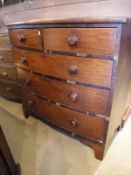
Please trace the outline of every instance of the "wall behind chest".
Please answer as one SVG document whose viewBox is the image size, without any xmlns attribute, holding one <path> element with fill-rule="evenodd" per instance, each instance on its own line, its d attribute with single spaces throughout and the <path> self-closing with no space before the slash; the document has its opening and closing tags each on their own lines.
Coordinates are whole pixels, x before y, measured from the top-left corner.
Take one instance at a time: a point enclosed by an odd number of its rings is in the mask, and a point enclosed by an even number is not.
<svg viewBox="0 0 131 175">
<path fill-rule="evenodd" d="M 34 0 L 32 1 L 27 1 L 13 5 L 7 6 L 3 8 L 1 8 L 0 13 L 0 22 L 1 20 L 4 24 L 15 23 L 23 22 L 38 21 L 44 19 L 60 19 L 74 17 L 83 17 L 88 16 L 92 17 L 96 16 L 99 17 L 103 16 L 107 17 L 114 16 L 131 16 L 130 13 L 130 7 L 131 3 L 130 0 L 126 1 L 122 0 L 91 0 L 69 0 L 61 0 L 63 1 L 57 0 L 49 0 L 51 1 L 44 0 L 46 1 L 38 0 L 39 1 Z M 81 14 L 81 10 L 82 8 L 82 12 Z M 100 10 L 96 9 L 101 9 L 101 12 Z"/>
</svg>

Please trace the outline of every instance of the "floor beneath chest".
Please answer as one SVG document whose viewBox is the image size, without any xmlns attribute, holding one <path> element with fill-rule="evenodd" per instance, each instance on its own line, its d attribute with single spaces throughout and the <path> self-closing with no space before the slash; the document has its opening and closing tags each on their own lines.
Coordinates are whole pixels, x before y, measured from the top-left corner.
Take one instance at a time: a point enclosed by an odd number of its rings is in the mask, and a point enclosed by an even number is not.
<svg viewBox="0 0 131 175">
<path fill-rule="evenodd" d="M 31 117 L 27 120 L 25 120 L 23 114 L 21 104 L 16 103 L 8 101 L 0 97 L 0 123 L 4 131 L 14 157 L 16 161 L 20 163 L 22 168 L 22 175 L 131 175 L 131 168 L 130 164 L 131 160 L 131 117 L 130 117 L 123 130 L 118 133 L 110 147 L 103 161 L 102 162 L 94 158 L 94 154 L 93 150 L 88 147 L 83 145 L 75 140 L 72 139 L 54 130 L 43 123 Z"/>
</svg>

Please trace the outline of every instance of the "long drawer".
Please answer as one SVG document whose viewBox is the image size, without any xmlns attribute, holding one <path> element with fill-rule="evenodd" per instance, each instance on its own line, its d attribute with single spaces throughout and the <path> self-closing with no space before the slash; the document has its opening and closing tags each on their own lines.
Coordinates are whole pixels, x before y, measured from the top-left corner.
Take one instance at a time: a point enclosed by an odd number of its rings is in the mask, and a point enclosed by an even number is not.
<svg viewBox="0 0 131 175">
<path fill-rule="evenodd" d="M 43 29 L 43 33 L 44 49 L 48 50 L 59 51 L 72 52 L 83 53 L 101 55 L 114 55 L 115 51 L 116 36 L 117 30 L 116 28 L 50 28 L 46 29 Z"/>
<path fill-rule="evenodd" d="M 107 121 L 101 118 L 98 118 L 81 113 L 53 104 L 49 103 L 46 101 L 34 96 L 28 92 L 25 91 L 25 90 L 21 90 L 21 95 L 23 99 L 23 103 L 28 109 L 29 110 L 37 114 L 42 118 L 40 119 L 44 119 L 55 125 L 65 129 L 66 130 L 74 133 L 84 137 L 89 137 L 98 140 L 103 140 L 104 138 L 105 133 L 107 125 Z"/>
<path fill-rule="evenodd" d="M 97 59 L 89 58 L 85 58 L 70 56 L 65 56 L 53 54 L 51 55 L 47 55 L 43 58 L 41 53 L 40 53 L 13 48 L 14 57 L 16 62 L 17 66 L 30 69 L 34 71 L 39 72 L 46 75 L 63 79 L 90 84 L 96 85 L 99 86 L 110 87 L 111 83 L 112 69 L 113 64 L 112 61 L 108 60 Z"/>
<path fill-rule="evenodd" d="M 19 89 L 17 85 L 17 83 L 8 81 L 0 80 L 0 96 L 2 96 L 8 98 L 12 100 L 20 101 L 20 94 Z"/>
<path fill-rule="evenodd" d="M 10 31 L 10 35 L 11 43 L 16 46 L 25 47 L 27 48 L 42 49 L 42 42 L 41 33 L 39 29 L 13 29 L 11 30 Z"/>
<path fill-rule="evenodd" d="M 29 73 L 29 71 L 26 71 L 20 68 L 17 68 L 18 76 L 18 82 L 29 89 L 37 94 L 42 97 L 53 100 L 53 101 L 61 103 L 68 106 L 73 107 L 79 110 L 84 111 L 93 112 L 98 114 L 107 115 L 108 102 L 109 94 L 109 90 L 108 90 L 93 88 L 87 86 L 83 86 L 75 84 L 71 84 L 64 82 L 56 80 L 43 77 L 39 75 Z"/>
<path fill-rule="evenodd" d="M 16 81 L 16 66 L 12 65 L 2 64 L 0 64 L 0 79 L 9 80 L 11 80 Z"/>
</svg>

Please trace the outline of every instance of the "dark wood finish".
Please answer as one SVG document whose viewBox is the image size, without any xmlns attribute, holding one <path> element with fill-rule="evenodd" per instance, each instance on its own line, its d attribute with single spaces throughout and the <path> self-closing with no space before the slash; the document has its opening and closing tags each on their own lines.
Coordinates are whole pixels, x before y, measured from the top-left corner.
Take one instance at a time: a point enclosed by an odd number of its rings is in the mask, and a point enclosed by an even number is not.
<svg viewBox="0 0 131 175">
<path fill-rule="evenodd" d="M 22 50 L 15 48 L 13 48 L 13 52 L 15 61 L 17 65 L 21 67 L 30 69 L 34 71 L 34 72 L 38 72 L 46 75 L 64 79 L 74 81 L 90 84 L 96 85 L 99 86 L 110 87 L 111 82 L 111 78 L 112 72 L 111 73 L 112 67 L 112 61 L 108 60 L 104 60 L 98 59 L 75 57 L 71 56 L 58 55 L 48 55 L 48 54 L 43 57 L 42 58 L 42 53 L 39 53 L 31 51 Z M 72 74 L 69 69 L 73 68 L 71 67 L 73 66 L 77 67 L 77 71 L 76 72 Z M 26 57 L 27 62 L 21 63 L 21 62 L 21 57 Z"/>
<path fill-rule="evenodd" d="M 43 100 L 26 92 L 27 91 L 22 90 L 22 95 L 24 102 L 27 106 L 30 111 L 40 114 L 43 118 L 58 126 L 60 126 L 65 129 L 69 131 L 85 137 L 88 137 L 93 138 L 97 140 L 104 140 L 104 132 L 106 125 L 106 121 L 103 119 L 98 118 L 80 113 L 66 108 L 49 103 L 45 100 Z"/>
<path fill-rule="evenodd" d="M 12 80 L 16 81 L 16 66 L 14 65 L 1 64 L 0 67 L 0 79 L 9 80 L 11 80 L 14 81 Z"/>
<path fill-rule="evenodd" d="M 16 101 L 20 101 L 20 94 L 19 89 L 16 82 L 10 81 L 8 81 L 0 80 L 0 96 L 4 97 L 8 99 Z"/>
<path fill-rule="evenodd" d="M 131 96 L 129 96 L 129 100 L 130 99 L 127 103 L 128 96 L 128 93 L 129 87 L 131 83 L 131 53 L 130 48 L 131 42 L 130 37 L 131 39 L 131 26 L 130 24 L 126 24 L 122 26 L 122 31 L 119 31 L 119 33 L 118 37 L 121 41 L 122 42 L 118 42 L 118 50 L 119 54 L 118 55 L 119 60 L 116 60 L 115 64 L 114 71 L 117 71 L 117 77 L 113 77 L 113 79 L 115 86 L 113 90 L 113 100 L 111 108 L 110 123 L 108 130 L 108 135 L 106 143 L 106 147 L 105 149 L 106 151 L 115 135 L 117 129 L 121 124 L 121 122 L 126 111 L 128 106 L 130 106 L 131 100 Z"/>
<path fill-rule="evenodd" d="M 17 46 L 24 47 L 28 47 L 38 49 L 42 49 L 42 45 L 41 36 L 40 38 L 41 33 L 40 30 L 36 29 L 25 29 L 27 30 L 22 29 L 18 29 L 16 30 L 11 30 L 10 33 L 10 37 L 12 44 Z"/>
<path fill-rule="evenodd" d="M 93 112 L 104 115 L 107 115 L 108 100 L 109 94 L 109 90 L 98 89 L 94 88 L 81 86 L 82 85 L 71 84 L 43 77 L 42 76 L 29 73 L 30 72 L 19 68 L 17 68 L 18 75 L 18 79 L 19 83 L 28 88 L 40 96 L 45 97 L 47 98 L 66 105 L 71 106 L 77 109 L 85 111 Z M 75 97 L 72 96 L 74 95 Z"/>
<path fill-rule="evenodd" d="M 115 51 L 116 33 L 116 29 L 114 28 L 63 28 L 59 29 L 55 28 L 50 28 L 52 29 L 44 29 L 43 31 L 44 49 L 48 50 L 63 51 L 69 52 L 86 53 L 99 55 L 114 55 Z"/>
<path fill-rule="evenodd" d="M 48 123 L 53 124 L 60 128 L 77 136 L 81 137 L 81 142 L 92 147 L 95 151 L 96 157 L 102 159 L 104 154 L 121 123 L 126 106 L 130 103 L 131 98 L 127 98 L 126 94 L 131 94 L 128 93 L 131 80 L 131 73 L 130 69 L 131 61 L 130 57 L 131 53 L 130 50 L 131 24 L 122 24 L 127 20 L 117 21 L 111 18 L 107 20 L 99 19 L 94 20 L 85 18 L 78 18 L 73 21 L 73 18 L 63 20 L 59 19 L 53 21 L 49 19 L 44 19 L 44 23 L 39 24 L 21 25 L 16 25 L 10 26 L 10 30 L 17 28 L 23 28 L 23 30 L 36 29 L 41 29 L 42 33 L 42 50 L 27 48 L 18 48 L 13 47 L 13 52 L 18 69 L 18 78 L 21 88 L 23 108 L 25 116 L 27 117 L 32 114 L 42 120 L 48 121 Z M 26 69 L 26 72 L 21 69 Z"/>
<path fill-rule="evenodd" d="M 20 165 L 19 167 L 15 162 L 15 160 L 14 160 L 9 147 L 6 140 L 3 132 L 0 126 L 0 174 L 3 175 L 19 175 L 20 173 L 20 167 L 19 169 Z"/>
<path fill-rule="evenodd" d="M 95 157 L 100 160 L 102 160 L 104 156 L 104 153 L 105 145 L 92 142 L 88 140 L 82 139 L 81 138 L 81 143 L 82 143 L 89 146 L 90 147 L 95 151 Z"/>
</svg>

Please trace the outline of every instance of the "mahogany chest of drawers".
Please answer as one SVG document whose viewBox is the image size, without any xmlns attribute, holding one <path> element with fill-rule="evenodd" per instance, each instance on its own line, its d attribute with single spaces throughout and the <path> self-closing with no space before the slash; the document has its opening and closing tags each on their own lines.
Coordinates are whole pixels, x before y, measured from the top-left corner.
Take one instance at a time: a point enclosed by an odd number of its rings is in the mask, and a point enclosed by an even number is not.
<svg viewBox="0 0 131 175">
<path fill-rule="evenodd" d="M 17 85 L 16 76 L 16 65 L 15 67 L 12 55 L 11 50 L 9 47 L 9 39 L 8 32 L 1 30 L 0 31 L 0 96 L 7 98 L 11 100 L 19 101 L 20 99 L 19 90 Z"/>
<path fill-rule="evenodd" d="M 127 104 L 127 99 L 126 92 L 128 91 L 130 79 L 130 68 L 131 64 L 129 43 L 131 46 L 131 33 L 130 35 L 131 25 L 109 20 L 105 22 L 100 21 L 95 23 L 86 21 L 74 22 L 72 21 L 63 23 L 62 21 L 51 23 L 9 25 L 9 32 L 13 55 L 17 66 L 17 78 L 21 91 L 21 96 L 25 117 L 32 115 L 44 121 L 49 124 L 61 129 L 80 140 L 83 143 L 90 146 L 95 150 L 95 154 L 98 159 L 102 159 L 105 151 L 107 148 L 117 129 L 121 127 L 121 123 Z"/>
</svg>

